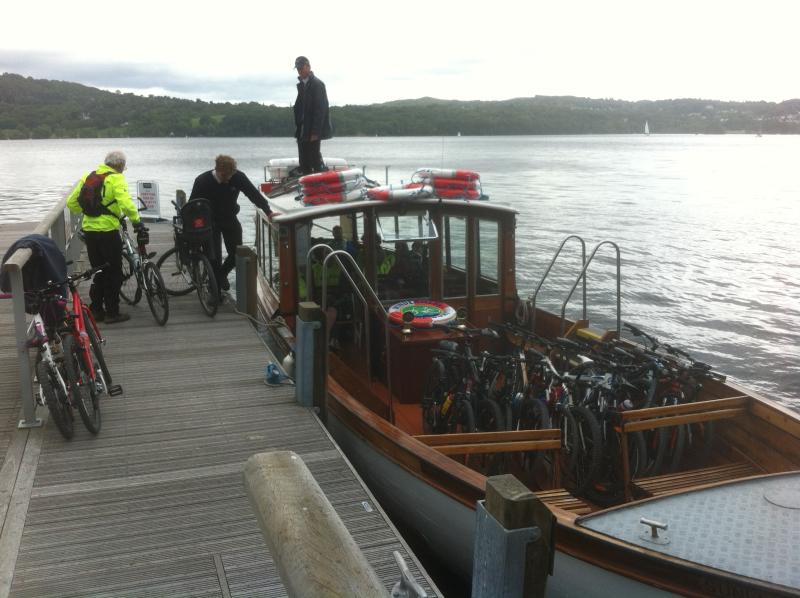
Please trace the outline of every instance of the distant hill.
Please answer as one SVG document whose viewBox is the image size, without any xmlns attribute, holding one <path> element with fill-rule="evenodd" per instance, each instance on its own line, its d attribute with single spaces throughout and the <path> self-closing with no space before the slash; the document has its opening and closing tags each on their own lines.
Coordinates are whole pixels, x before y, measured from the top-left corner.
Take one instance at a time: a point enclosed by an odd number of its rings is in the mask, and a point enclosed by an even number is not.
<svg viewBox="0 0 800 598">
<path fill-rule="evenodd" d="M 500 101 L 455 101 L 430 98 L 409 99 L 369 105 L 348 105 L 331 108 L 335 136 L 415 136 L 436 135 L 592 134 L 642 133 L 646 120 L 652 133 L 800 133 L 800 98 L 779 103 L 761 102 L 725 102 L 712 100 L 686 99 L 633 102 L 563 96 L 538 96 Z M 0 77 L 0 139 L 102 137 L 222 136 L 227 137 L 264 136 L 291 137 L 294 130 L 290 108 L 256 103 L 218 103 L 105 91 L 75 83 L 37 79 L 4 72 Z"/>
</svg>

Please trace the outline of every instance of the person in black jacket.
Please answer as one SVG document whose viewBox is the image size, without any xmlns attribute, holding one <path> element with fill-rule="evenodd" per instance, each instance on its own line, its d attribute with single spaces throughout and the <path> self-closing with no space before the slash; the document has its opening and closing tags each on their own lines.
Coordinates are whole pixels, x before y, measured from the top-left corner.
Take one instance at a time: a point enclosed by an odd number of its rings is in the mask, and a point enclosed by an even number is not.
<svg viewBox="0 0 800 598">
<path fill-rule="evenodd" d="M 295 61 L 295 68 L 298 72 L 297 97 L 294 105 L 295 135 L 298 145 L 300 169 L 303 174 L 322 171 L 324 167 L 322 162 L 321 147 L 321 140 L 326 140 L 332 138 L 332 128 L 330 118 L 329 107 L 325 84 L 315 76 L 311 69 L 309 60 L 304 56 L 298 56 Z"/>
<path fill-rule="evenodd" d="M 242 244 L 242 228 L 237 216 L 240 209 L 237 200 L 240 192 L 244 193 L 254 205 L 264 211 L 267 215 L 271 215 L 270 205 L 244 173 L 238 171 L 236 162 L 231 156 L 219 155 L 216 159 L 214 169 L 201 174 L 196 178 L 189 199 L 204 198 L 210 202 L 213 219 L 213 234 L 215 275 L 221 290 L 229 290 L 228 275 L 235 266 L 237 246 Z M 221 262 L 222 248 L 222 239 L 228 256 Z"/>
</svg>

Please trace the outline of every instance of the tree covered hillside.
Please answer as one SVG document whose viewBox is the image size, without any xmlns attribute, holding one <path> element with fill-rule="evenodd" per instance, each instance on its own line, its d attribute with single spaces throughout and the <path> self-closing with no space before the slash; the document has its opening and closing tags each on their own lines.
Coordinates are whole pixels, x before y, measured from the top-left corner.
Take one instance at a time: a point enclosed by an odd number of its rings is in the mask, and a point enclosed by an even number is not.
<svg viewBox="0 0 800 598">
<path fill-rule="evenodd" d="M 437 135 L 586 134 L 642 133 L 645 120 L 653 133 L 724 133 L 729 132 L 800 133 L 800 99 L 778 103 L 760 102 L 727 102 L 693 99 L 632 102 L 571 97 L 537 96 L 501 101 L 456 101 L 425 98 L 368 105 L 346 105 L 331 108 L 335 136 L 414 136 Z M 4 72 L 0 77 L 0 139 L 102 137 L 216 136 L 220 137 L 257 136 L 292 137 L 294 129 L 291 108 L 255 103 L 218 103 L 105 91 L 75 83 L 34 79 Z"/>
</svg>

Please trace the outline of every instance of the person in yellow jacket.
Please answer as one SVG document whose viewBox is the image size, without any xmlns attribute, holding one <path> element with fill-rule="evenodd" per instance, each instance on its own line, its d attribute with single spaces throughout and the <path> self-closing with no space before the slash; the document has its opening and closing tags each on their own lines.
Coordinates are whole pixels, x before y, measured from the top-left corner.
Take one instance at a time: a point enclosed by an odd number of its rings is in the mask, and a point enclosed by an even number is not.
<svg viewBox="0 0 800 598">
<path fill-rule="evenodd" d="M 120 219 L 123 215 L 127 216 L 137 232 L 142 226 L 138 210 L 129 194 L 127 181 L 122 173 L 126 168 L 126 155 L 120 151 L 111 151 L 105 158 L 104 163 L 99 165 L 94 172 L 105 177 L 102 184 L 101 201 L 103 213 L 96 216 L 84 215 L 82 222 L 87 252 L 91 266 L 95 267 L 108 263 L 108 267 L 95 275 L 90 291 L 91 309 L 96 320 L 111 323 L 121 322 L 130 319 L 130 315 L 119 311 L 119 293 L 123 281 L 122 260 L 122 241 L 119 233 Z M 86 180 L 92 173 L 83 176 L 67 198 L 67 207 L 74 213 L 84 212 L 77 200 Z"/>
</svg>

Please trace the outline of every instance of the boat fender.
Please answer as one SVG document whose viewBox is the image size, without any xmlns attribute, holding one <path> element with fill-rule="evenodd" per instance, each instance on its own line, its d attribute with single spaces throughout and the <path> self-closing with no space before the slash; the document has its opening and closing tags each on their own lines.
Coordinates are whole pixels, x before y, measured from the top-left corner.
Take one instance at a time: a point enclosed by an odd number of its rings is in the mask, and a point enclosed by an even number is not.
<svg viewBox="0 0 800 598">
<path fill-rule="evenodd" d="M 431 328 L 435 325 L 447 324 L 456 318 L 456 310 L 448 304 L 428 299 L 419 299 L 417 300 L 408 300 L 397 303 L 388 308 L 388 314 L 390 322 L 396 325 L 403 325 L 403 313 L 410 312 L 414 315 L 414 319 L 410 321 L 410 325 L 415 328 Z"/>
</svg>

